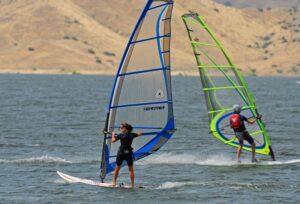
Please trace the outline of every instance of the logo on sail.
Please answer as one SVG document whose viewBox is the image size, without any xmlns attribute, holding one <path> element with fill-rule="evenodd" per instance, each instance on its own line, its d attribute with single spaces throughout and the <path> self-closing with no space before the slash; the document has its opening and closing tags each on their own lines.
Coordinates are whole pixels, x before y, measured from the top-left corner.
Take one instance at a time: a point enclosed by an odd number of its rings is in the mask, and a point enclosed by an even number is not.
<svg viewBox="0 0 300 204">
<path fill-rule="evenodd" d="M 160 110 L 164 110 L 165 108 L 165 106 L 152 106 L 150 107 L 146 107 L 145 106 L 144 111 L 151 111 Z"/>
<path fill-rule="evenodd" d="M 164 93 L 161 89 L 157 89 L 159 90 L 157 91 L 155 97 L 158 98 L 163 98 L 164 97 Z"/>
</svg>

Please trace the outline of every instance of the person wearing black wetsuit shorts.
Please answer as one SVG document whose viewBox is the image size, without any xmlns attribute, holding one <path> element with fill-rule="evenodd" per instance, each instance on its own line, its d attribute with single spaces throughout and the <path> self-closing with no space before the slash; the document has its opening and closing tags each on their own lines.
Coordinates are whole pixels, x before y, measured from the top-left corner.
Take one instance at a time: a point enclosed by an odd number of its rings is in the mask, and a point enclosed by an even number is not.
<svg viewBox="0 0 300 204">
<path fill-rule="evenodd" d="M 116 164 L 114 172 L 113 181 L 113 187 L 114 185 L 115 187 L 120 168 L 124 160 L 125 161 L 126 161 L 129 168 L 129 172 L 131 181 L 131 186 L 134 187 L 134 179 L 133 158 L 133 150 L 132 146 L 131 146 L 134 139 L 135 138 L 143 134 L 141 133 L 133 133 L 132 130 L 133 129 L 131 125 L 126 123 L 122 123 L 121 126 L 121 133 L 117 135 L 113 132 L 112 133 L 112 142 L 115 142 L 119 140 L 121 144 L 118 150 L 117 156 L 116 159 Z"/>
<path fill-rule="evenodd" d="M 234 132 L 236 137 L 239 141 L 240 146 L 239 147 L 237 150 L 237 158 L 238 162 L 242 162 L 240 161 L 240 157 L 245 139 L 250 145 L 251 143 L 252 151 L 252 162 L 257 162 L 256 158 L 255 157 L 255 149 L 256 145 L 253 138 L 251 137 L 249 133 L 246 129 L 244 122 L 246 121 L 247 123 L 252 124 L 256 122 L 255 120 L 253 121 L 248 120 L 248 118 L 243 115 L 240 114 L 241 110 L 241 106 L 239 105 L 234 105 L 233 108 L 234 114 L 230 116 L 230 123 L 232 128 Z"/>
</svg>

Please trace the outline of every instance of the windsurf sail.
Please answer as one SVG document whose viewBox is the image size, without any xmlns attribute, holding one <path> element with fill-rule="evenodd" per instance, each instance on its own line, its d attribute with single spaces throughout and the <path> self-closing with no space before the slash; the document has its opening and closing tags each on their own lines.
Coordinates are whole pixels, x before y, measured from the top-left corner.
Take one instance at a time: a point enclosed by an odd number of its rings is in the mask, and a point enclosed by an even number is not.
<svg viewBox="0 0 300 204">
<path fill-rule="evenodd" d="M 109 109 L 106 122 L 103 147 L 102 151 L 101 172 L 100 176 L 102 180 L 114 169 L 117 152 L 120 144 L 111 142 L 111 131 L 119 132 L 121 122 L 126 122 L 133 125 L 134 132 L 142 132 L 143 136 L 136 138 L 133 142 L 133 155 L 135 161 L 145 157 L 155 152 L 170 139 L 175 129 L 173 109 L 170 68 L 171 70 L 170 57 L 171 23 L 173 0 L 149 0 L 146 5 L 136 25 L 130 38 L 119 66 L 115 80 L 109 104 Z"/>
<path fill-rule="evenodd" d="M 195 13 L 190 13 L 182 16 L 194 53 L 199 71 L 207 106 L 211 133 L 217 138 L 226 144 L 233 146 L 238 147 L 239 143 L 233 132 L 229 124 L 229 118 L 233 113 L 232 106 L 239 103 L 242 107 L 241 115 L 242 114 L 249 118 L 257 118 L 259 115 L 256 104 L 241 74 L 221 44 L 217 39 L 211 30 L 201 17 Z M 270 143 L 268 135 L 261 119 L 257 119 L 254 125 L 247 125 L 247 129 L 256 142 L 256 152 L 261 154 L 270 155 L 274 160 L 275 158 Z M 246 150 L 251 151 L 251 145 L 246 141 L 243 148 Z"/>
</svg>

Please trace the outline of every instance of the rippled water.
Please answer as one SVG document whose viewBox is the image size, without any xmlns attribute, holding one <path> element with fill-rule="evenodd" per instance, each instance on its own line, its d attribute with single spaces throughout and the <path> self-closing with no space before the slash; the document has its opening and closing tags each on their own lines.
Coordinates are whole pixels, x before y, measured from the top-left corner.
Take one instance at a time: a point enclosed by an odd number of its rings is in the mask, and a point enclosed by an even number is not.
<svg viewBox="0 0 300 204">
<path fill-rule="evenodd" d="M 299 78 L 246 78 L 266 123 L 277 159 L 275 163 L 265 156 L 259 156 L 261 163 L 254 165 L 250 163 L 250 153 L 243 152 L 243 165 L 237 165 L 235 161 L 235 148 L 224 145 L 208 134 L 208 121 L 205 104 L 198 77 L 174 77 L 173 82 L 176 123 L 178 130 L 171 140 L 156 154 L 135 164 L 137 185 L 144 185 L 145 189 L 132 190 L 124 189 L 108 189 L 92 186 L 66 183 L 56 175 L 56 169 L 75 176 L 97 180 L 99 173 L 99 157 L 101 153 L 102 135 L 108 100 L 113 82 L 113 76 L 87 76 L 7 75 L 0 75 L 0 136 L 0 203 L 191 203 L 300 203 L 300 152 L 299 148 L 300 90 Z M 129 183 L 127 168 L 122 169 L 120 181 Z"/>
</svg>

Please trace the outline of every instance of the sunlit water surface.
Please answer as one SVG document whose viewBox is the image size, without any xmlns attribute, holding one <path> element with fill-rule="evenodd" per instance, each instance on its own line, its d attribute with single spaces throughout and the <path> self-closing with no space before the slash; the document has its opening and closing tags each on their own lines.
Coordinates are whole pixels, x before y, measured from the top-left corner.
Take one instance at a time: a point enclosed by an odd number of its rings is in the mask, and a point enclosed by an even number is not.
<svg viewBox="0 0 300 204">
<path fill-rule="evenodd" d="M 68 184 L 57 176 L 56 169 L 75 176 L 97 180 L 99 175 L 100 158 L 103 136 L 101 130 L 104 126 L 108 102 L 113 82 L 113 76 L 23 75 L 0 75 L 0 136 L 0 203 L 166 203 L 300 203 L 300 139 L 299 135 L 300 107 L 300 78 L 245 78 L 254 96 L 265 121 L 277 159 L 277 162 L 271 162 L 268 156 L 257 156 L 262 162 L 256 165 L 250 164 L 250 153 L 243 152 L 243 165 L 237 165 L 235 161 L 235 149 L 220 142 L 208 133 L 208 122 L 204 98 L 198 77 L 173 77 L 174 103 L 177 131 L 173 137 L 160 151 L 144 160 L 135 163 L 137 185 L 141 185 L 146 188 L 133 190 L 104 188 L 78 184 Z M 123 168 L 121 173 L 120 182 L 129 183 L 127 168 Z M 111 180 L 111 174 L 107 180 Z"/>
</svg>

